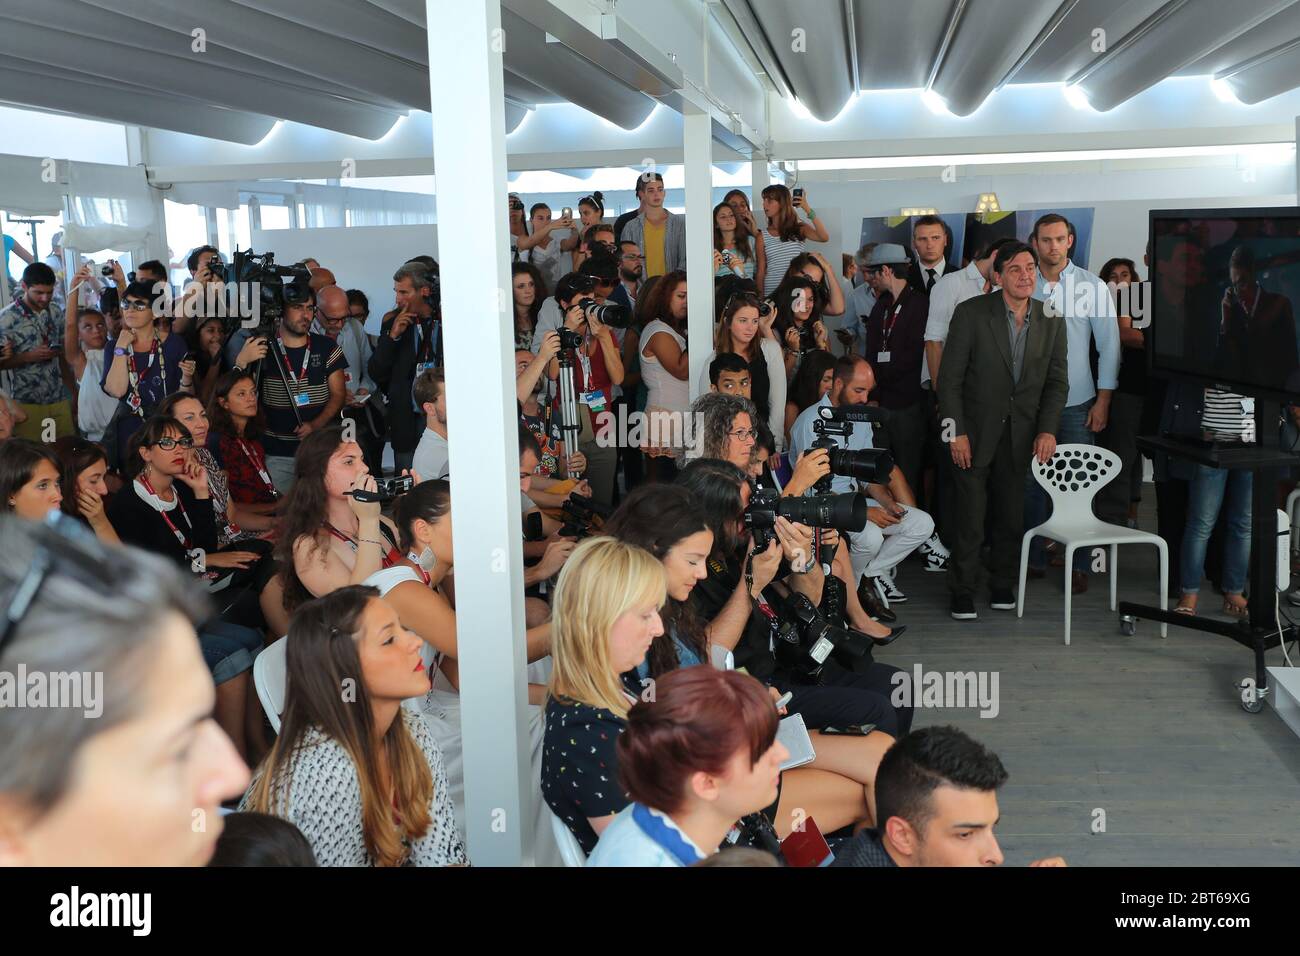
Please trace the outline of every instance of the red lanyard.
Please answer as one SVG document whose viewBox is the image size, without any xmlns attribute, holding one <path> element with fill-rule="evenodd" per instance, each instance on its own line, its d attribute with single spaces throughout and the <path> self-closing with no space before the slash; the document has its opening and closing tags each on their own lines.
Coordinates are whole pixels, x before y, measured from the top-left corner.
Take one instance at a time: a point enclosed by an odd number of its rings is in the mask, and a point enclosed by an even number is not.
<svg viewBox="0 0 1300 956">
<path fill-rule="evenodd" d="M 133 412 L 141 417 L 145 417 L 143 397 L 140 390 L 140 384 L 143 377 L 136 371 L 136 354 L 131 344 L 128 365 L 129 388 L 137 400 L 132 407 Z M 149 360 L 144 369 L 146 374 L 152 367 L 156 353 L 159 366 L 159 379 L 162 393 L 165 395 L 167 388 L 165 362 L 159 339 L 155 336 L 148 354 Z"/>
<path fill-rule="evenodd" d="M 357 541 L 343 534 L 331 524 L 327 522 L 325 526 L 329 533 L 337 539 L 346 543 L 350 546 L 355 554 L 358 550 L 358 545 Z M 381 563 L 383 568 L 387 568 L 393 566 L 398 560 L 396 549 L 390 547 L 387 551 L 381 558 Z"/>
<path fill-rule="evenodd" d="M 425 571 L 419 562 L 419 557 L 413 552 L 408 552 L 407 557 L 415 566 L 415 570 L 419 573 L 422 578 L 425 585 L 430 587 L 431 583 L 431 574 Z"/>
<path fill-rule="evenodd" d="M 272 495 L 278 498 L 279 494 L 265 466 L 263 458 L 255 453 L 252 447 L 241 437 L 236 440 L 244 454 L 255 469 Z"/>
<path fill-rule="evenodd" d="M 165 510 L 158 509 L 159 513 L 168 526 L 187 553 L 191 551 L 192 547 L 188 538 L 179 530 Z M 193 524 L 189 518 L 178 491 L 173 487 L 173 493 L 175 497 L 176 505 L 189 528 L 193 531 Z M 138 480 L 147 491 L 156 498 L 162 499 L 155 492 L 147 478 L 141 475 Z"/>
<path fill-rule="evenodd" d="M 881 350 L 888 351 L 888 347 L 892 332 L 903 304 L 903 296 L 907 292 L 904 290 L 893 310 L 888 324 L 883 326 L 883 336 Z"/>
<path fill-rule="evenodd" d="M 277 334 L 277 344 L 284 359 L 286 368 L 293 382 L 296 392 L 300 380 L 307 384 L 308 376 L 308 368 L 310 356 L 310 340 L 304 349 L 301 372 L 296 374 L 291 363 L 281 336 Z"/>
</svg>

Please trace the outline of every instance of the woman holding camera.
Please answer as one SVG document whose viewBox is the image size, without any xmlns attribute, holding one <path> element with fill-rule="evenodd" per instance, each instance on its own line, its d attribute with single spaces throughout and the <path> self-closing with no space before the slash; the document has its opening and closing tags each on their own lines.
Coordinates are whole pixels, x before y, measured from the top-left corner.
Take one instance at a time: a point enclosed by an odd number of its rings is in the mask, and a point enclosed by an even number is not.
<svg viewBox="0 0 1300 956">
<path fill-rule="evenodd" d="M 537 203 L 529 211 L 532 227 L 533 242 L 528 250 L 528 260 L 540 271 L 547 287 L 554 287 L 564 275 L 570 271 L 572 252 L 578 248 L 579 240 L 571 215 L 553 219 L 550 207 L 543 203 Z M 568 230 L 570 235 L 562 240 L 553 235 L 556 229 Z M 519 246 L 522 251 L 525 247 L 521 241 Z"/>
<path fill-rule="evenodd" d="M 647 314 L 652 317 L 640 334 L 638 345 L 642 379 L 647 389 L 645 416 L 647 433 L 641 447 L 647 461 L 647 474 L 650 480 L 671 481 L 676 472 L 676 460 L 684 453 L 685 417 L 690 405 L 688 384 L 689 362 L 685 334 L 688 305 L 686 272 L 678 270 L 664 275 L 656 285 L 647 304 Z"/>
<path fill-rule="evenodd" d="M 827 331 L 821 317 L 825 306 L 825 300 L 818 285 L 806 277 L 799 275 L 787 277 L 773 294 L 772 299 L 776 306 L 776 316 L 773 326 L 785 349 L 784 358 L 787 380 L 794 375 L 803 355 L 814 350 L 829 351 Z"/>
<path fill-rule="evenodd" d="M 446 866 L 468 862 L 454 815 L 438 746 L 424 720 L 402 708 L 402 700 L 427 694 L 431 683 L 421 657 L 421 640 L 402 626 L 397 613 L 374 588 L 347 586 L 301 606 L 288 633 L 286 701 L 280 733 L 239 807 L 288 819 L 304 834 L 321 866 Z"/>
<path fill-rule="evenodd" d="M 219 704 L 194 631 L 205 602 L 168 562 L 134 549 L 107 548 L 73 521 L 72 529 L 40 526 L 0 515 L 0 606 L 15 608 L 18 591 L 34 585 L 30 601 L 11 629 L 0 636 L 0 672 L 102 675 L 94 709 L 0 707 L 0 866 L 201 866 L 208 862 L 222 829 L 221 802 L 240 793 L 248 781 L 248 770 L 212 716 Z"/>
<path fill-rule="evenodd" d="M 733 275 L 753 280 L 756 268 L 756 257 L 750 246 L 750 234 L 746 226 L 738 220 L 734 209 L 724 201 L 713 208 L 714 234 L 714 278 L 721 278 Z"/>
<path fill-rule="evenodd" d="M 801 187 L 793 198 L 789 188 L 781 184 L 772 184 L 762 190 L 762 206 L 767 222 L 764 239 L 766 257 L 763 294 L 770 297 L 785 278 L 789 265 L 804 249 L 805 240 L 828 242 L 829 234 L 814 211 L 808 205 L 806 194 Z M 800 222 L 795 209 L 803 209 L 808 217 L 808 222 Z"/>
<path fill-rule="evenodd" d="M 580 430 L 578 450 L 584 455 L 588 466 L 587 477 L 594 500 L 605 506 L 612 505 L 617 459 L 616 442 L 596 442 L 596 433 L 613 415 L 613 386 L 623 383 L 624 371 L 619 348 L 609 327 L 581 306 L 581 302 L 591 298 L 596 285 L 594 277 L 571 272 L 556 284 L 555 299 L 563 314 L 563 331 L 571 338 L 569 351 L 574 355 L 572 371 Z M 550 362 L 547 371 L 550 380 L 558 379 L 560 367 L 558 357 Z M 559 411 L 559 396 L 557 387 L 553 413 Z"/>
<path fill-rule="evenodd" d="M 283 518 L 275 554 L 281 569 L 284 606 L 291 613 L 304 602 L 350 585 L 361 584 L 376 571 L 396 565 L 401 559 L 397 529 L 381 515 L 381 501 L 360 501 L 353 494 L 356 490 L 377 495 L 378 485 L 366 466 L 359 444 L 344 441 L 339 425 L 311 432 L 301 443 L 295 459 L 295 480 L 282 509 Z"/>
</svg>

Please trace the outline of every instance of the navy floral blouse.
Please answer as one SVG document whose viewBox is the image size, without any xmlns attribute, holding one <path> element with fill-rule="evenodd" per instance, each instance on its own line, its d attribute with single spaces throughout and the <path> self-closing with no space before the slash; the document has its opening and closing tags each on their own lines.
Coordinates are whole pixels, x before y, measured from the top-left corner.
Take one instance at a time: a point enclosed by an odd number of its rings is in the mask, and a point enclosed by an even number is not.
<svg viewBox="0 0 1300 956">
<path fill-rule="evenodd" d="M 542 793 L 549 807 L 571 830 L 587 854 L 594 850 L 598 837 L 586 820 L 617 813 L 631 802 L 617 780 L 616 741 L 625 728 L 625 721 L 609 710 L 571 701 L 551 698 L 546 706 L 541 779 Z"/>
</svg>

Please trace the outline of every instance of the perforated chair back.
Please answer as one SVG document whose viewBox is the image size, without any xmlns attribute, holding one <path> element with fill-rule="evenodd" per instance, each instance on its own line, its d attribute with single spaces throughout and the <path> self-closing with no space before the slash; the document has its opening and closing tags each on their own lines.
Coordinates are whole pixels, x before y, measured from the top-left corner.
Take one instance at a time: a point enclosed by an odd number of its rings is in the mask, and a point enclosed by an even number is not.
<svg viewBox="0 0 1300 956">
<path fill-rule="evenodd" d="M 1092 518 L 1091 502 L 1100 489 L 1119 474 L 1122 465 L 1119 457 L 1105 448 L 1083 444 L 1068 443 L 1057 446 L 1055 453 L 1045 464 L 1033 458 L 1031 468 L 1035 479 L 1050 495 L 1053 506 L 1053 514 L 1066 518 L 1075 516 Z"/>
<path fill-rule="evenodd" d="M 257 695 L 270 723 L 278 735 L 281 723 L 280 717 L 284 709 L 287 678 L 287 636 L 277 640 L 264 649 L 254 661 L 253 679 Z"/>
<path fill-rule="evenodd" d="M 546 812 L 550 819 L 553 834 L 560 852 L 561 857 L 566 867 L 585 867 L 587 857 L 577 839 L 562 820 L 547 806 Z"/>
</svg>

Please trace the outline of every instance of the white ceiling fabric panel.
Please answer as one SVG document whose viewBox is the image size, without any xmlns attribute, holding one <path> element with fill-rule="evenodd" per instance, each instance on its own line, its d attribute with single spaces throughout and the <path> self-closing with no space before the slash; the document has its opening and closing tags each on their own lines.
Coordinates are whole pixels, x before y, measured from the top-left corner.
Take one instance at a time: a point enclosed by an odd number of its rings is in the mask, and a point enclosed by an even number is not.
<svg viewBox="0 0 1300 956">
<path fill-rule="evenodd" d="M 145 246 L 153 234 L 155 219 L 151 190 L 143 166 L 126 166 L 118 167 L 95 164 L 70 163 L 68 178 L 69 215 L 64 225 L 64 244 L 82 252 L 94 252 L 104 249 L 131 249 Z"/>
</svg>

